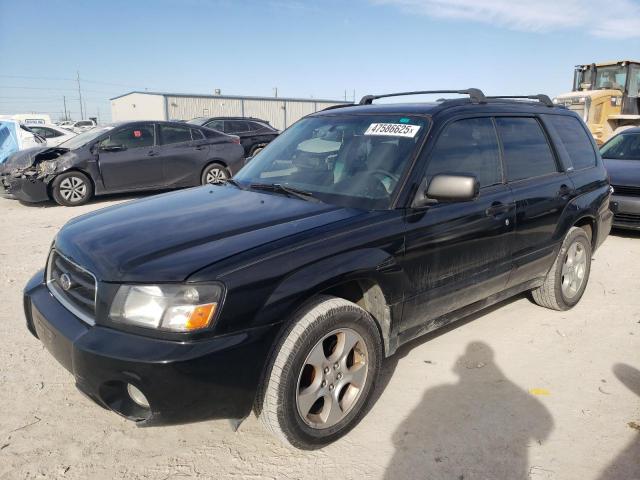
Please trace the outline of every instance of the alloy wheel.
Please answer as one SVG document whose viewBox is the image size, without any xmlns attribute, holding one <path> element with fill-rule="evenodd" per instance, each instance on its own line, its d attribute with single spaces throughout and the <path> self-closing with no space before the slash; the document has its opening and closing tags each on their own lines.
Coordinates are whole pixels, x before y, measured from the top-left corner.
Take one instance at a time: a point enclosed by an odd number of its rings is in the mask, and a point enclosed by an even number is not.
<svg viewBox="0 0 640 480">
<path fill-rule="evenodd" d="M 361 335 L 352 329 L 342 328 L 329 333 L 315 345 L 307 357 L 299 375 L 297 388 L 296 403 L 299 415 L 308 426 L 317 429 L 324 429 L 334 426 L 344 418 L 355 405 L 365 387 L 369 366 L 369 357 L 365 342 Z"/>
<path fill-rule="evenodd" d="M 205 176 L 206 183 L 211 184 L 216 184 L 223 183 L 227 178 L 227 174 L 223 169 L 218 167 L 214 167 L 207 171 L 206 178 Z"/>
<path fill-rule="evenodd" d="M 562 291 L 566 298 L 573 298 L 580 290 L 585 279 L 587 264 L 587 259 L 584 246 L 579 242 L 573 242 L 567 251 L 562 268 L 561 285 Z"/>
</svg>

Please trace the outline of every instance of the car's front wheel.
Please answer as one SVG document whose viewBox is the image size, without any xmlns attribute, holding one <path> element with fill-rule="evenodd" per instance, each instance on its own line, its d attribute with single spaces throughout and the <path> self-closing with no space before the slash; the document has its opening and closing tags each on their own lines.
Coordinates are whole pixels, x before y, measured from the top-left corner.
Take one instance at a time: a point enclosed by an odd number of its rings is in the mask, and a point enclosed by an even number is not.
<svg viewBox="0 0 640 480">
<path fill-rule="evenodd" d="M 59 204 L 65 206 L 78 206 L 87 202 L 93 196 L 93 185 L 87 176 L 81 172 L 73 171 L 56 176 L 51 185 L 51 191 L 54 201 Z"/>
<path fill-rule="evenodd" d="M 218 163 L 212 163 L 205 168 L 203 172 L 201 177 L 201 181 L 202 185 L 211 184 L 220 184 L 225 182 L 230 176 L 228 170 L 222 165 Z"/>
<path fill-rule="evenodd" d="M 382 342 L 375 322 L 367 312 L 354 303 L 335 297 L 321 296 L 302 310 L 286 331 L 277 346 L 256 402 L 256 411 L 267 429 L 286 444 L 303 449 L 316 449 L 335 441 L 353 428 L 365 414 L 380 368 L 382 353 Z"/>
</svg>

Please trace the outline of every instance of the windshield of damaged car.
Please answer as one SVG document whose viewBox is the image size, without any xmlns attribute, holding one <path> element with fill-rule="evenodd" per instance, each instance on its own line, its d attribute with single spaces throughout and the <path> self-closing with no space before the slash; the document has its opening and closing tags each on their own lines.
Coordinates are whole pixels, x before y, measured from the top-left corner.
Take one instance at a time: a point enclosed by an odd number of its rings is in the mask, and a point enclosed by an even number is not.
<svg viewBox="0 0 640 480">
<path fill-rule="evenodd" d="M 71 150 L 79 148 L 95 139 L 101 135 L 107 132 L 114 127 L 108 126 L 103 127 L 99 127 L 89 130 L 71 138 L 68 140 L 60 144 L 60 147 L 67 148 Z"/>
<path fill-rule="evenodd" d="M 252 184 L 280 184 L 308 192 L 323 202 L 364 209 L 387 209 L 400 184 L 400 180 L 407 170 L 416 150 L 427 130 L 428 120 L 421 117 L 394 115 L 341 115 L 337 114 L 304 118 L 286 130 L 244 167 L 233 179 L 248 186 Z"/>
</svg>

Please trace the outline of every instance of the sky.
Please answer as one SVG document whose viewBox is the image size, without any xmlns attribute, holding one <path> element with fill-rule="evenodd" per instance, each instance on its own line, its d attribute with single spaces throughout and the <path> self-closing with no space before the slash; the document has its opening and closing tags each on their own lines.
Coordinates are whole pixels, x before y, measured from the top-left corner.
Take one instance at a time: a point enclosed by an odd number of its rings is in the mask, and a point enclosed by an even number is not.
<svg viewBox="0 0 640 480">
<path fill-rule="evenodd" d="M 0 0 L 0 114 L 36 112 L 49 113 L 56 121 L 63 110 L 63 95 L 74 119 L 81 118 L 76 78 L 78 72 L 88 115 L 110 121 L 110 98 L 134 90 L 211 94 L 218 88 L 223 94 L 271 96 L 277 86 L 278 96 L 331 99 L 358 98 L 364 94 L 414 90 L 480 88 L 488 94 L 523 94 L 544 93 L 553 96 L 571 89 L 574 64 L 640 58 L 640 0 L 323 0 L 184 0 L 126 1 Z"/>
</svg>

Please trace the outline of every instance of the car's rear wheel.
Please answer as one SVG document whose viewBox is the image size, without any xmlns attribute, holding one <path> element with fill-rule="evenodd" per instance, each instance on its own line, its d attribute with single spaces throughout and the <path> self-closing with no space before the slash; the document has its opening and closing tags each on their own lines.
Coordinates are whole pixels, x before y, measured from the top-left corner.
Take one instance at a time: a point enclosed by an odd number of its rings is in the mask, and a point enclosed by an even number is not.
<svg viewBox="0 0 640 480">
<path fill-rule="evenodd" d="M 581 298 L 586 288 L 590 272 L 592 250 L 589 236 L 583 228 L 573 227 L 567 234 L 555 261 L 542 286 L 531 291 L 533 300 L 539 305 L 556 310 L 568 310 L 577 304 Z"/>
<path fill-rule="evenodd" d="M 87 176 L 81 172 L 73 171 L 56 176 L 51 185 L 51 192 L 54 200 L 59 204 L 65 206 L 78 206 L 87 202 L 93 196 L 93 185 Z"/>
<path fill-rule="evenodd" d="M 205 168 L 202 174 L 201 178 L 201 182 L 203 185 L 210 184 L 220 184 L 225 182 L 231 176 L 226 168 L 222 164 L 216 163 L 212 163 Z"/>
<path fill-rule="evenodd" d="M 261 151 L 266 147 L 266 144 L 259 144 L 252 147 L 252 148 L 249 155 L 250 157 L 254 157 Z"/>
<path fill-rule="evenodd" d="M 304 308 L 285 332 L 276 348 L 256 403 L 256 411 L 267 429 L 286 444 L 303 449 L 316 449 L 336 440 L 352 429 L 360 420 L 366 412 L 380 368 L 382 353 L 382 345 L 377 327 L 371 316 L 356 304 L 340 298 L 321 296 Z"/>
</svg>

